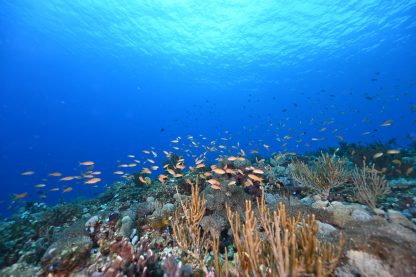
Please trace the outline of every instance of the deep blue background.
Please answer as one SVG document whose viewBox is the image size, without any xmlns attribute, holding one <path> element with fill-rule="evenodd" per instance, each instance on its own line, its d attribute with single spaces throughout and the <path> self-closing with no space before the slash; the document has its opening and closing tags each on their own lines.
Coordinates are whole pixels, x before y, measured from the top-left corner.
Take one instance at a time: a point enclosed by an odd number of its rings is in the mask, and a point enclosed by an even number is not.
<svg viewBox="0 0 416 277">
<path fill-rule="evenodd" d="M 246 150 L 257 149 L 264 153 L 263 142 L 271 145 L 273 151 L 283 150 L 276 138 L 307 132 L 301 144 L 289 139 L 288 150 L 300 152 L 339 143 L 331 132 L 336 127 L 347 142 L 386 140 L 395 137 L 402 146 L 408 144 L 407 135 L 415 132 L 415 113 L 411 111 L 411 105 L 416 103 L 416 14 L 415 1 L 347 1 L 306 1 L 264 1 L 257 3 L 249 1 L 107 1 L 32 1 L 17 0 L 0 2 L 0 190 L 3 210 L 8 206 L 10 194 L 28 191 L 30 200 L 37 200 L 33 187 L 47 177 L 48 188 L 64 185 L 47 176 L 52 171 L 64 172 L 64 176 L 79 174 L 79 161 L 92 160 L 96 162 L 96 169 L 104 172 L 100 188 L 118 179 L 111 173 L 117 169 L 117 161 L 128 162 L 127 154 L 135 154 L 141 161 L 146 156 L 140 151 L 154 146 L 159 154 L 158 163 L 164 160 L 161 150 L 172 150 L 170 140 L 191 134 L 201 143 L 200 134 L 207 137 L 206 144 L 215 139 L 232 136 L 232 142 L 217 142 L 233 146 L 238 140 Z M 63 196 L 90 195 L 99 189 L 73 181 L 74 191 Z M 48 193 L 48 201 L 55 202 L 63 197 L 62 192 Z M 320 132 L 324 121 L 334 120 L 326 132 Z M 389 128 L 378 126 L 389 118 L 395 121 Z M 20 172 L 34 170 L 34 176 L 21 176 Z M 326 137 L 322 142 L 311 141 L 311 137 Z M 372 131 L 370 136 L 360 135 L 366 131 Z M 255 146 L 247 146 L 248 141 L 253 141 Z M 312 147 L 304 147 L 306 141 Z"/>
</svg>

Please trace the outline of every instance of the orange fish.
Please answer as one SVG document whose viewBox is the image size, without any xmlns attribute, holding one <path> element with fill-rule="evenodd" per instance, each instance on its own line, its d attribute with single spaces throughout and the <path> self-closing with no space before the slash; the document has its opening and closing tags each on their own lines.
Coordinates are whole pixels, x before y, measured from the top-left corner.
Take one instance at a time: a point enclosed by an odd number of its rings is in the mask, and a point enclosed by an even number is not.
<svg viewBox="0 0 416 277">
<path fill-rule="evenodd" d="M 233 174 L 233 175 L 237 173 L 233 172 L 235 171 L 229 168 L 228 168 L 224 171 L 227 171 L 225 172 L 229 174 Z"/>
<path fill-rule="evenodd" d="M 28 193 L 26 192 L 25 192 L 18 194 L 14 194 L 14 196 L 13 200 L 17 200 L 22 199 L 28 196 Z"/>
<path fill-rule="evenodd" d="M 93 178 L 89 180 L 83 183 L 87 184 L 93 184 L 97 183 L 101 181 L 101 178 Z"/>
<path fill-rule="evenodd" d="M 175 175 L 176 174 L 175 171 L 169 168 L 167 168 L 166 171 L 172 175 Z"/>
<path fill-rule="evenodd" d="M 148 159 L 146 160 L 153 164 L 155 163 L 155 161 L 151 159 Z"/>
<path fill-rule="evenodd" d="M 78 164 L 85 166 L 90 166 L 96 164 L 92 161 L 84 161 L 86 162 L 81 162 Z"/>
<path fill-rule="evenodd" d="M 206 181 L 212 185 L 215 185 L 220 186 L 221 185 L 219 181 L 215 179 L 210 179 Z"/>
<path fill-rule="evenodd" d="M 143 168 L 141 172 L 142 173 L 147 174 L 151 174 L 152 173 L 150 169 L 148 168 Z"/>
<path fill-rule="evenodd" d="M 69 176 L 61 178 L 58 180 L 63 181 L 69 181 L 75 179 L 75 177 L 73 176 Z"/>
<path fill-rule="evenodd" d="M 122 171 L 115 171 L 114 174 L 118 175 L 122 175 L 125 173 Z"/>
<path fill-rule="evenodd" d="M 152 166 L 151 168 L 152 170 L 156 170 L 160 167 L 158 166 Z"/>
<path fill-rule="evenodd" d="M 211 185 L 211 188 L 215 190 L 221 189 L 221 186 L 217 185 L 213 184 L 215 185 Z"/>
<path fill-rule="evenodd" d="M 259 177 L 253 174 L 248 174 L 248 177 L 253 180 L 255 181 L 262 182 L 262 179 Z"/>
<path fill-rule="evenodd" d="M 260 169 L 253 169 L 253 173 L 260 174 L 264 174 L 264 171 Z"/>
<path fill-rule="evenodd" d="M 139 179 L 142 183 L 147 184 L 148 184 L 148 181 L 146 180 L 141 176 L 139 176 Z"/>
<path fill-rule="evenodd" d="M 252 186 L 255 184 L 249 179 L 247 179 L 244 184 L 246 186 Z"/>
<path fill-rule="evenodd" d="M 158 178 L 158 180 L 162 183 L 164 183 L 168 178 L 169 177 L 163 174 L 160 174 Z"/>
<path fill-rule="evenodd" d="M 227 173 L 222 169 L 218 168 L 214 168 L 212 171 L 216 173 L 221 175 Z"/>
<path fill-rule="evenodd" d="M 65 193 L 72 191 L 74 189 L 72 187 L 68 187 L 62 191 Z"/>
</svg>

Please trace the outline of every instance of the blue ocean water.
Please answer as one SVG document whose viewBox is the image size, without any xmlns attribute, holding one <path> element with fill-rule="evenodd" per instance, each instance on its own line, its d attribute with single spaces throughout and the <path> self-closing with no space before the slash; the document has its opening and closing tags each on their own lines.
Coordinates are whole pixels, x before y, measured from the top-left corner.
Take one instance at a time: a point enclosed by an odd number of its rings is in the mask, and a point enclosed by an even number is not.
<svg viewBox="0 0 416 277">
<path fill-rule="evenodd" d="M 13 194 L 28 192 L 27 201 L 37 201 L 39 196 L 33 186 L 45 182 L 48 188 L 59 187 L 61 191 L 46 193 L 47 198 L 41 200 L 51 203 L 80 196 L 91 196 L 120 178 L 112 173 L 120 169 L 117 165 L 131 161 L 128 155 L 135 155 L 142 163 L 149 157 L 141 151 L 154 149 L 159 155 L 155 160 L 159 165 L 165 159 L 162 150 L 172 151 L 172 140 L 180 136 L 184 142 L 189 134 L 202 145 L 214 140 L 229 147 L 238 143 L 246 150 L 257 149 L 264 154 L 268 153 L 263 144 L 270 145 L 271 151 L 294 151 L 299 153 L 327 146 L 336 146 L 341 138 L 347 142 L 364 142 L 385 141 L 395 138 L 399 145 L 408 145 L 415 137 L 416 47 L 416 1 L 158 1 L 51 1 L 3 0 L 0 4 L 0 168 L 1 211 L 6 212 Z M 102 171 L 102 180 L 96 188 L 76 180 L 69 185 L 47 174 L 58 171 L 65 176 L 77 175 L 84 168 L 78 164 L 83 161 L 95 161 L 95 170 Z M 283 136 L 302 137 L 302 143 L 290 138 L 283 147 Z M 189 149 L 196 153 L 202 150 L 182 145 L 179 153 Z M 70 193 L 61 193 L 65 185 L 74 188 Z M 379 126 L 387 120 L 393 120 L 392 126 Z M 24 171 L 34 171 L 33 175 L 21 176 Z"/>
</svg>

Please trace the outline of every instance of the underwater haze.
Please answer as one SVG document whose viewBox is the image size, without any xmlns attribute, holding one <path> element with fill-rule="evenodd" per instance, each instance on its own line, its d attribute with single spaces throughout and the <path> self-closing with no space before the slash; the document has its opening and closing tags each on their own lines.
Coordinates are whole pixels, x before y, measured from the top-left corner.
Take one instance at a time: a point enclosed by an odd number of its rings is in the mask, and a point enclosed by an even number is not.
<svg viewBox="0 0 416 277">
<path fill-rule="evenodd" d="M 415 140 L 416 40 L 416 1 L 122 1 L 5 1 L 0 3 L 0 100 L 1 144 L 0 170 L 2 210 L 5 214 L 13 195 L 29 192 L 23 201 L 44 201 L 51 203 L 80 196 L 91 196 L 120 177 L 112 173 L 133 154 L 143 163 L 147 157 L 141 150 L 152 148 L 159 153 L 158 163 L 164 160 L 163 150 L 172 150 L 171 140 L 189 135 L 205 137 L 207 142 L 224 137 L 232 137 L 233 143 L 239 142 L 242 148 L 252 148 L 267 154 L 263 144 L 269 145 L 272 151 L 294 151 L 300 153 L 337 145 L 340 140 L 350 143 L 396 140 L 398 145 L 406 145 Z M 79 182 L 71 185 L 73 192 L 61 193 L 69 184 L 47 175 L 59 171 L 64 176 L 75 176 L 83 167 L 78 162 L 91 161 L 102 174 L 99 186 L 87 186 Z M 61 191 L 40 193 L 33 186 L 46 183 L 48 189 L 56 187 Z M 291 139 L 283 146 L 284 136 L 296 136 L 304 133 L 303 141 Z M 322 132 L 323 123 L 332 121 L 330 127 Z M 34 174 L 20 175 L 29 170 Z M 394 123 L 379 126 L 390 120 Z"/>
<path fill-rule="evenodd" d="M 416 276 L 416 1 L 359 0 L 221 0 L 0 0 L 0 276 L 90 276 L 94 277 L 143 276 L 273 277 L 294 276 Z"/>
</svg>

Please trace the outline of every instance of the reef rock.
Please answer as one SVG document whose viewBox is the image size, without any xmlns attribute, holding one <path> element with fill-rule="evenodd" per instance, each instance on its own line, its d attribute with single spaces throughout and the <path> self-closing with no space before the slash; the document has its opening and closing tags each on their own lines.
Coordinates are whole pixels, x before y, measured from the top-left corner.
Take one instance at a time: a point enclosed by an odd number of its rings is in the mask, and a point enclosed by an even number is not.
<svg viewBox="0 0 416 277">
<path fill-rule="evenodd" d="M 386 277 L 391 277 L 393 276 L 390 272 L 388 267 L 377 257 L 362 251 L 349 250 L 347 253 L 348 260 L 347 264 L 341 267 L 337 268 L 336 273 L 335 271 L 336 276 L 345 277 L 363 276 L 372 277 L 377 277 L 381 276 Z"/>
<path fill-rule="evenodd" d="M 351 214 L 352 219 L 359 221 L 368 221 L 372 219 L 372 216 L 367 212 L 362 210 L 356 209 L 358 210 L 354 210 Z"/>
<path fill-rule="evenodd" d="M 125 237 L 130 237 L 131 234 L 133 229 L 134 223 L 130 216 L 124 216 L 121 221 L 121 223 L 120 234 Z"/>
<path fill-rule="evenodd" d="M 49 247 L 46 251 L 41 260 L 41 265 L 44 271 L 57 274 L 67 274 L 83 266 L 88 260 L 92 246 L 92 241 L 84 232 L 85 223 L 83 221 L 79 221 L 69 227 L 63 232 L 56 235 L 56 239 Z"/>
</svg>

